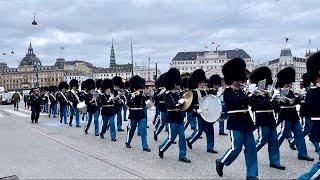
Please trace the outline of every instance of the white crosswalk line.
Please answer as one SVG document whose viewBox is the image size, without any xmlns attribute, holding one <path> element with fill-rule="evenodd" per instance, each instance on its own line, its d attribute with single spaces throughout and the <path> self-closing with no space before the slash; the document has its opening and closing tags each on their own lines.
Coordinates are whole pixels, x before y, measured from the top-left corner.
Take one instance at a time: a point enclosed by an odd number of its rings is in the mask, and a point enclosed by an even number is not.
<svg viewBox="0 0 320 180">
<path fill-rule="evenodd" d="M 9 109 L 5 110 L 3 111 L 5 111 L 18 116 L 24 117 L 28 117 L 31 116 L 20 112 Z"/>
</svg>

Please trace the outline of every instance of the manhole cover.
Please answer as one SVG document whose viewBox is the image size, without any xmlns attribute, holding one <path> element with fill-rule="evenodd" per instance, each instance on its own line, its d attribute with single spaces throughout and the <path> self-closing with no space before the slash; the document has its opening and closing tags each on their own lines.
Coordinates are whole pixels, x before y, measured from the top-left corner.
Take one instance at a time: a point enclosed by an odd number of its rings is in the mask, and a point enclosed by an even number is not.
<svg viewBox="0 0 320 180">
<path fill-rule="evenodd" d="M 15 180 L 19 179 L 18 176 L 14 175 L 10 176 L 0 178 L 2 180 Z"/>
</svg>

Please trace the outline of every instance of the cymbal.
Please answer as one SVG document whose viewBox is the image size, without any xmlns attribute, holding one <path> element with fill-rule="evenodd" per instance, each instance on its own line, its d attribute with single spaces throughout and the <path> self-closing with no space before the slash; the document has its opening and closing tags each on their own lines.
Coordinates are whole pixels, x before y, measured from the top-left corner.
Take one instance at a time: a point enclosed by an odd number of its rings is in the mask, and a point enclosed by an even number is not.
<svg viewBox="0 0 320 180">
<path fill-rule="evenodd" d="M 190 89 L 189 91 L 186 91 L 182 96 L 182 98 L 186 99 L 186 100 L 182 106 L 181 105 L 181 110 L 184 111 L 186 111 L 190 106 L 192 102 L 193 98 L 193 93 Z"/>
</svg>

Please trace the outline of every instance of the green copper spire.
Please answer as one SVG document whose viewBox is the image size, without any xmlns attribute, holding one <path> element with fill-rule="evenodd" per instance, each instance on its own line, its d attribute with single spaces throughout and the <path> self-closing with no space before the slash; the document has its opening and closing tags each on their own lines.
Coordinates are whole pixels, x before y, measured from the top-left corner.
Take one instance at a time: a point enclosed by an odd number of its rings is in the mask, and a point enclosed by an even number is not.
<svg viewBox="0 0 320 180">
<path fill-rule="evenodd" d="M 116 65 L 115 56 L 115 54 L 113 44 L 113 38 L 112 40 L 112 44 L 110 56 L 110 66 Z"/>
</svg>

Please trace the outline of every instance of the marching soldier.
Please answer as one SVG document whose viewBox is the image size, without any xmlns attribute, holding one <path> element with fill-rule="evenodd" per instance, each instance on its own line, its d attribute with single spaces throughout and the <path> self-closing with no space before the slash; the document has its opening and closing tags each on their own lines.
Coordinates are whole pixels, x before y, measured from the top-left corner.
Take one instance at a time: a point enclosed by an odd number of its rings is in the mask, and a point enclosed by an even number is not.
<svg viewBox="0 0 320 180">
<path fill-rule="evenodd" d="M 59 90 L 59 91 L 56 96 L 58 103 L 59 101 L 60 109 L 60 122 L 61 124 L 63 120 L 64 122 L 64 124 L 68 124 L 67 119 L 67 114 L 69 101 L 67 97 L 68 97 L 68 90 L 69 86 L 66 81 L 65 83 L 64 81 L 62 82 L 60 82 L 58 86 Z"/>
<path fill-rule="evenodd" d="M 249 102 L 249 98 L 246 94 L 241 88 L 242 83 L 245 81 L 246 77 L 245 71 L 246 67 L 246 64 L 244 60 L 239 58 L 235 58 L 225 63 L 222 70 L 224 77 L 225 83 L 230 86 L 225 89 L 224 93 L 224 97 L 225 103 L 227 107 L 229 116 L 227 122 L 227 129 L 230 130 L 230 134 L 232 146 L 221 158 L 216 160 L 216 170 L 219 176 L 223 176 L 223 169 L 224 165 L 229 166 L 238 156 L 242 150 L 243 145 L 245 148 L 244 152 L 247 169 L 247 179 L 257 179 L 258 173 L 258 169 L 257 154 L 253 132 L 254 128 L 255 130 L 254 124 L 250 116 L 248 108 Z"/>
<path fill-rule="evenodd" d="M 137 126 L 138 126 L 138 131 L 141 137 L 143 151 L 149 152 L 152 150 L 148 147 L 147 138 L 147 123 L 146 114 L 144 110 L 144 107 L 146 107 L 146 103 L 147 97 L 144 96 L 141 91 L 144 87 L 142 78 L 140 76 L 136 75 L 130 78 L 130 88 L 132 93 L 131 94 L 130 93 L 127 101 L 127 105 L 129 108 L 129 114 L 130 124 L 128 133 L 127 138 L 125 143 L 127 148 L 131 148 L 131 141 L 132 139 Z"/>
<path fill-rule="evenodd" d="M 159 121 L 156 121 L 155 126 L 154 136 L 154 140 L 156 141 L 158 140 L 158 136 L 164 127 L 167 126 L 167 108 L 165 104 L 164 97 L 164 93 L 165 95 L 166 88 L 164 87 L 165 83 L 164 81 L 165 73 L 161 75 L 160 74 L 158 85 L 159 83 L 159 92 L 158 92 L 156 97 L 159 102 L 158 111 L 159 109 L 160 115 Z"/>
<path fill-rule="evenodd" d="M 156 90 L 155 91 L 153 99 L 154 99 L 155 113 L 154 119 L 153 120 L 153 124 L 155 127 L 156 129 L 156 124 L 159 118 L 160 118 L 159 115 L 160 117 L 159 104 L 159 98 L 157 98 L 158 95 L 160 91 L 160 81 L 158 78 L 155 83 Z"/>
<path fill-rule="evenodd" d="M 254 93 L 251 99 L 252 109 L 253 113 L 255 114 L 255 118 L 256 126 L 258 130 L 258 138 L 256 146 L 258 152 L 267 142 L 268 144 L 269 157 L 270 163 L 270 167 L 282 170 L 285 170 L 285 166 L 280 165 L 280 159 L 279 144 L 277 136 L 276 123 L 273 113 L 277 103 L 276 101 L 272 99 L 271 94 L 267 90 L 267 86 L 273 84 L 271 70 L 267 67 L 260 67 L 252 72 L 251 77 L 250 75 L 250 80 L 252 84 L 258 84 L 259 81 L 266 80 L 265 87 L 258 92 L 254 92 Z"/>
<path fill-rule="evenodd" d="M 41 97 L 39 88 L 34 88 L 36 89 L 30 90 L 33 92 L 31 96 L 30 97 L 31 113 L 32 111 L 31 116 L 31 122 L 34 123 L 38 123 L 39 116 L 41 111 L 42 97 Z"/>
<path fill-rule="evenodd" d="M 49 106 L 49 117 L 51 117 L 51 114 L 53 118 L 56 118 L 57 108 L 57 100 L 55 96 L 56 91 L 57 87 L 55 86 L 51 86 L 47 89 L 49 90 L 48 96 Z"/>
<path fill-rule="evenodd" d="M 125 99 L 127 100 L 128 98 L 130 85 L 129 87 L 129 81 L 126 81 L 124 84 Z M 128 121 L 127 118 L 127 112 L 128 108 L 126 104 L 127 103 L 124 103 L 123 108 L 123 121 Z"/>
<path fill-rule="evenodd" d="M 167 119 L 169 131 L 168 137 L 159 147 L 159 154 L 160 158 L 163 158 L 163 154 L 170 146 L 174 141 L 177 135 L 179 135 L 179 144 L 178 142 L 179 150 L 179 161 L 187 163 L 192 162 L 186 156 L 187 149 L 186 148 L 186 143 L 184 131 L 183 115 L 181 110 L 179 109 L 184 103 L 186 99 L 181 99 L 180 87 L 181 81 L 180 74 L 179 70 L 175 69 L 176 68 L 171 68 L 165 75 L 164 80 L 164 84 L 167 91 L 164 93 L 164 98 L 168 113 L 167 115 Z"/>
<path fill-rule="evenodd" d="M 79 108 L 78 110 L 77 106 L 80 101 L 78 87 L 79 89 L 78 80 L 74 79 L 72 79 L 69 84 L 70 86 L 69 97 L 68 95 L 70 102 L 70 117 L 69 126 L 72 126 L 73 118 L 75 116 L 76 123 L 76 127 L 81 127 L 80 125 L 80 121 Z"/>
<path fill-rule="evenodd" d="M 193 90 L 193 98 L 192 105 L 195 116 L 197 119 L 198 125 L 198 129 L 192 133 L 190 137 L 187 138 L 187 144 L 190 149 L 192 149 L 192 145 L 202 134 L 204 132 L 206 133 L 207 143 L 207 152 L 212 153 L 218 153 L 218 152 L 214 150 L 214 129 L 213 124 L 215 123 L 210 123 L 204 120 L 201 116 L 202 111 L 199 107 L 199 103 L 201 99 L 202 98 L 208 95 L 210 93 L 206 90 L 207 88 L 206 84 L 207 78 L 206 80 L 205 72 L 201 69 L 197 69 L 192 73 L 191 78 L 190 76 L 192 82 L 194 83 L 194 87 L 196 87 L 197 88 Z"/>
<path fill-rule="evenodd" d="M 84 96 L 83 98 L 87 107 L 88 118 L 88 122 L 85 129 L 85 134 L 88 134 L 88 131 L 90 127 L 93 118 L 94 120 L 95 131 L 95 136 L 99 136 L 99 122 L 98 101 L 99 93 L 95 91 L 96 85 L 95 81 L 92 79 L 87 79 L 85 83 L 83 84 L 85 85 L 84 88 L 86 92 L 83 94 Z"/>
<path fill-rule="evenodd" d="M 292 84 L 295 80 L 295 71 L 292 67 L 288 67 L 281 70 L 277 75 L 279 88 L 281 88 L 281 91 L 288 91 L 288 93 L 281 96 L 280 107 L 280 111 L 277 119 L 281 122 L 281 130 L 278 136 L 279 142 L 279 147 L 287 136 L 292 132 L 294 133 L 294 137 L 298 152 L 298 159 L 303 160 L 309 161 L 313 161 L 314 159 L 308 156 L 306 147 L 305 140 L 302 134 L 302 129 L 301 125 L 299 121 L 299 117 L 295 105 L 300 103 L 300 99 L 295 97 L 293 91 L 291 90 Z"/>
<path fill-rule="evenodd" d="M 86 86 L 86 80 L 84 81 L 82 81 L 81 86 L 81 91 L 79 93 L 79 97 L 81 102 L 85 101 L 86 95 L 87 93 L 88 95 L 88 93 L 85 88 Z M 87 112 L 83 112 L 82 116 L 82 120 L 83 122 L 86 118 L 87 121 Z"/>
<path fill-rule="evenodd" d="M 102 129 L 100 133 L 100 138 L 103 139 L 104 139 L 104 135 L 107 129 L 108 124 L 110 127 L 110 133 L 111 139 L 112 141 L 116 141 L 116 137 L 115 122 L 115 109 L 114 105 L 115 103 L 113 97 L 114 99 L 114 94 L 113 96 L 112 92 L 114 85 L 112 80 L 110 79 L 104 79 L 101 83 L 101 93 L 103 94 L 100 94 L 98 100 L 98 104 L 101 108 L 101 113 L 103 124 Z"/>
<path fill-rule="evenodd" d="M 43 111 L 44 113 L 48 113 L 49 111 L 49 101 L 48 92 L 48 88 L 49 87 L 45 86 L 43 88 Z"/>
<path fill-rule="evenodd" d="M 117 130 L 120 131 L 124 131 L 124 129 L 122 127 L 122 108 L 124 104 L 125 100 L 125 96 L 122 89 L 124 86 L 122 80 L 123 79 L 119 76 L 116 76 L 112 79 L 114 83 L 114 93 L 115 97 L 119 98 L 123 101 L 119 101 L 115 104 L 115 108 L 117 119 Z"/>
<path fill-rule="evenodd" d="M 222 86 L 222 82 L 221 77 L 217 74 L 215 74 L 211 76 L 209 80 L 209 85 L 211 86 L 211 90 L 208 92 L 211 94 L 216 95 L 219 99 L 221 103 L 222 109 L 222 113 L 219 120 L 219 135 L 225 136 L 227 135 L 224 130 L 224 122 L 227 118 L 228 116 L 227 111 L 223 98 L 223 90 L 221 86 Z"/>
<path fill-rule="evenodd" d="M 320 73 L 319 75 L 320 66 L 319 61 L 320 63 L 320 52 L 317 52 L 310 56 L 307 61 L 307 72 L 308 78 L 315 86 L 310 88 L 307 92 L 305 99 L 305 102 L 310 114 L 312 123 L 310 134 L 310 139 L 312 143 L 316 145 L 316 149 L 320 159 L 319 145 L 320 139 L 320 113 L 319 109 L 320 101 Z M 308 172 L 302 175 L 298 178 L 298 180 L 319 179 L 320 165 L 320 161 L 318 161 L 318 162 L 314 164 Z"/>
</svg>

